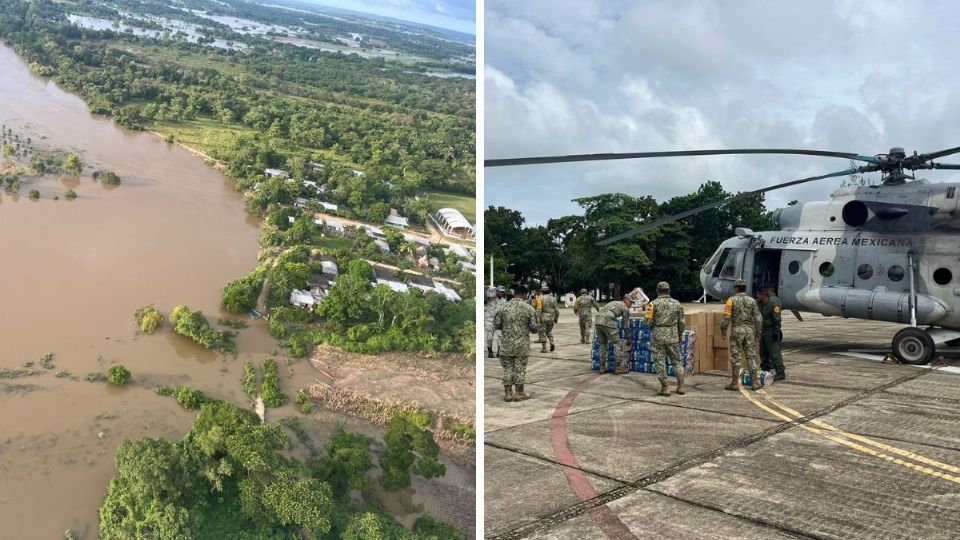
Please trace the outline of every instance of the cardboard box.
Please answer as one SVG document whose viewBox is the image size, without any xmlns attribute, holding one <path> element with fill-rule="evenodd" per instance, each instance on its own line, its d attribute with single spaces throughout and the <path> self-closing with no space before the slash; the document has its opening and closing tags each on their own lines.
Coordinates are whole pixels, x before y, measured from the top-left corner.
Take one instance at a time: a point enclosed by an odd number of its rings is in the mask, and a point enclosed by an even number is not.
<svg viewBox="0 0 960 540">
<path fill-rule="evenodd" d="M 729 349 L 729 340 L 724 338 L 720 335 L 715 335 L 711 337 L 711 344 L 714 349 Z"/>
<path fill-rule="evenodd" d="M 713 362 L 713 371 L 719 371 L 730 372 L 730 366 L 729 349 L 714 349 Z"/>
</svg>

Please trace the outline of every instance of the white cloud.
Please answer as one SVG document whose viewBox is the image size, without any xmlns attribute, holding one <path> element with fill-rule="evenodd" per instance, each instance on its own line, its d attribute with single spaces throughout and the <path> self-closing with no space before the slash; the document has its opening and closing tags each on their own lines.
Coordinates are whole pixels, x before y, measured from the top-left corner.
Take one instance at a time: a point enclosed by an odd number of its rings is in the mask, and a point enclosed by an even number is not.
<svg viewBox="0 0 960 540">
<path fill-rule="evenodd" d="M 951 24 L 960 10 L 949 2 L 834 2 L 774 3 L 758 0 L 735 2 L 705 0 L 629 2 L 617 1 L 489 0 L 486 5 L 486 154 L 488 158 L 573 153 L 752 147 L 801 147 L 877 154 L 897 145 L 909 150 L 932 151 L 960 144 L 960 77 L 953 54 L 960 41 Z M 737 156 L 646 160 L 486 169 L 486 203 L 517 208 L 535 222 L 577 211 L 570 198 L 616 191 L 667 198 L 692 191 L 705 180 L 718 179 L 731 191 L 759 188 L 772 183 L 847 168 L 843 160 L 808 157 Z M 820 200 L 840 179 L 770 193 L 767 204 L 772 207 L 793 199 Z M 938 171 L 924 175 L 934 181 L 955 178 L 955 174 Z"/>
</svg>

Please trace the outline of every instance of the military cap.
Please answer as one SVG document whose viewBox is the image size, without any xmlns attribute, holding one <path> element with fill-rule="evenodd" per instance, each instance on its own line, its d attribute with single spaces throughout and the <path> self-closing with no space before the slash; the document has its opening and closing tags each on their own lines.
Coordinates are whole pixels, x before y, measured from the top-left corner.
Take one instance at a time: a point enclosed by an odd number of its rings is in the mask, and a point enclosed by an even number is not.
<svg viewBox="0 0 960 540">
<path fill-rule="evenodd" d="M 504 292 L 506 291 L 505 287 L 501 285 L 502 286 L 497 286 L 496 290 L 499 292 Z"/>
<path fill-rule="evenodd" d="M 580 290 L 580 294 L 586 294 L 588 293 L 587 289 L 583 288 Z"/>
<path fill-rule="evenodd" d="M 662 281 L 658 283 L 657 282 L 656 289 L 659 290 L 669 290 L 670 286 L 668 282 Z"/>
<path fill-rule="evenodd" d="M 550 290 L 548 286 L 547 285 L 543 285 L 541 288 L 542 291 L 544 292 L 548 292 Z"/>
<path fill-rule="evenodd" d="M 739 279 L 735 281 L 734 286 L 737 287 L 746 287 L 746 283 L 744 280 L 740 279 Z"/>
<path fill-rule="evenodd" d="M 521 284 L 514 289 L 514 294 L 524 294 L 528 292 L 528 290 L 526 286 Z"/>
</svg>

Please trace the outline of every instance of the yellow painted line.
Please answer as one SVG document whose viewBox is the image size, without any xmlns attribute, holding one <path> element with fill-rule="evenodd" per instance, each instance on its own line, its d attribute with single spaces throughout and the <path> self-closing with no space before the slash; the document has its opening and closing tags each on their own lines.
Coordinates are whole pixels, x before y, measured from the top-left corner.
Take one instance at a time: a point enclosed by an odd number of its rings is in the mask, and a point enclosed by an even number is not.
<svg viewBox="0 0 960 540">
<path fill-rule="evenodd" d="M 811 427 L 805 424 L 796 424 L 802 429 L 837 443 L 883 460 L 897 464 L 918 472 L 960 484 L 960 477 L 918 465 L 864 446 L 842 437 L 835 436 L 822 429 Z M 773 415 L 787 422 L 791 422 L 795 419 L 771 408 L 750 395 L 742 386 L 737 384 L 741 394 L 758 407 Z"/>
<path fill-rule="evenodd" d="M 907 458 L 915 461 L 946 470 L 950 472 L 960 474 L 960 467 L 949 465 L 906 450 L 879 442 L 860 435 L 855 434 L 844 431 L 824 421 L 817 419 L 812 419 L 810 423 L 830 431 L 836 432 L 846 437 Z M 781 403 L 761 389 L 757 392 L 766 399 L 770 403 L 788 413 L 800 418 L 805 415 Z"/>
</svg>

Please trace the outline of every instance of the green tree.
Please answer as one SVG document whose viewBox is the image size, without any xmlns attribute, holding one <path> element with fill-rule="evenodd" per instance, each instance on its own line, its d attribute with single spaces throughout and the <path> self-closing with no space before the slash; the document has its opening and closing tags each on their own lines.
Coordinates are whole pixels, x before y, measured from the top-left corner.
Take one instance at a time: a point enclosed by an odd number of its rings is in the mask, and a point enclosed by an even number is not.
<svg viewBox="0 0 960 540">
<path fill-rule="evenodd" d="M 108 369 L 108 381 L 115 386 L 123 386 L 130 380 L 131 376 L 130 371 L 120 364 L 113 364 Z"/>
<path fill-rule="evenodd" d="M 83 163 L 79 156 L 75 154 L 70 154 L 66 159 L 64 165 L 64 171 L 77 175 L 81 174 L 83 169 Z"/>
<path fill-rule="evenodd" d="M 263 278 L 254 274 L 236 279 L 227 283 L 222 291 L 221 302 L 221 306 L 230 313 L 245 313 L 256 307 L 258 298 L 263 285 Z"/>
<path fill-rule="evenodd" d="M 316 473 L 317 478 L 327 483 L 332 487 L 333 493 L 339 500 L 348 500 L 350 490 L 362 490 L 366 484 L 366 475 L 372 467 L 372 462 L 369 448 L 370 439 L 362 435 L 347 433 L 340 426 L 334 436 L 325 446 L 326 454 L 320 461 Z"/>
<path fill-rule="evenodd" d="M 162 325 L 163 319 L 163 315 L 156 309 L 151 306 L 145 306 L 138 309 L 134 315 L 134 319 L 140 330 L 146 334 L 153 334 Z"/>
<path fill-rule="evenodd" d="M 383 223 L 389 215 L 391 209 L 389 204 L 382 201 L 372 204 L 367 211 L 367 218 L 370 222 L 378 225 Z"/>
<path fill-rule="evenodd" d="M 428 427 L 431 417 L 427 412 L 401 412 L 393 415 L 388 423 L 388 430 L 384 437 L 387 449 L 380 462 L 383 473 L 381 483 L 386 489 L 395 490 L 410 484 L 410 470 L 426 479 L 443 476 L 446 471 L 445 467 L 439 460 L 439 448 L 434 440 L 433 433 Z"/>
</svg>

